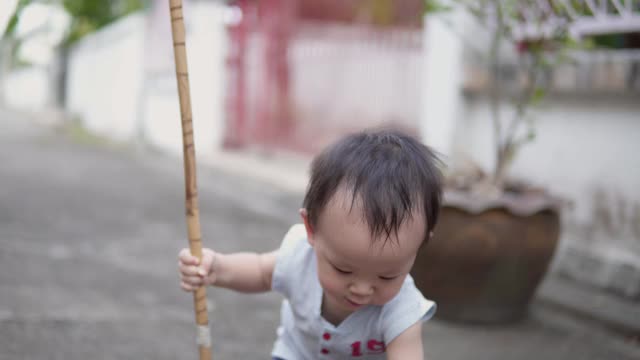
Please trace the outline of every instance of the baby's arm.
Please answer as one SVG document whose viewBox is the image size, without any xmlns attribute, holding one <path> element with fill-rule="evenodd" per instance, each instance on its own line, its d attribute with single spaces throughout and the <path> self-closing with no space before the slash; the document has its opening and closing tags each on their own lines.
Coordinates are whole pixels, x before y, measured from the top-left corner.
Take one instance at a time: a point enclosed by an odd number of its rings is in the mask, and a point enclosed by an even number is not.
<svg viewBox="0 0 640 360">
<path fill-rule="evenodd" d="M 241 253 L 221 254 L 205 248 L 203 252 L 202 263 L 200 267 L 198 259 L 190 254 L 189 249 L 183 249 L 179 255 L 179 268 L 181 275 L 181 287 L 186 291 L 193 291 L 202 285 L 211 285 L 248 293 L 265 292 L 271 290 L 272 277 L 277 255 L 277 251 L 262 254 L 245 252 Z"/>
<path fill-rule="evenodd" d="M 394 339 L 391 342 L 387 347 L 387 352 L 388 360 L 423 360 L 424 356 L 423 352 L 421 331 L 422 327 L 422 322 L 417 322 L 417 323 L 408 328 Z"/>
</svg>

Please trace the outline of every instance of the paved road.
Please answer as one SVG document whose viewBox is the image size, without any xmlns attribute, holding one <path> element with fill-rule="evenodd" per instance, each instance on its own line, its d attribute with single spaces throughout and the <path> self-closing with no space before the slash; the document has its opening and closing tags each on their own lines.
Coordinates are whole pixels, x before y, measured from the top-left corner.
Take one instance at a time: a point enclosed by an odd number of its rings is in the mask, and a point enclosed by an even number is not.
<svg viewBox="0 0 640 360">
<path fill-rule="evenodd" d="M 177 250 L 186 245 L 183 211 L 182 161 L 153 152 L 78 142 L 61 132 L 34 126 L 24 118 L 7 112 L 0 112 L 0 360 L 29 359 L 197 359 L 191 297 L 179 290 L 175 267 Z M 521 324 L 504 327 L 462 326 L 433 321 L 425 328 L 425 351 L 431 359 L 640 359 L 640 347 L 624 338 L 607 332 L 595 324 L 575 318 L 535 302 L 530 318 Z M 296 215 L 302 195 L 289 193 L 245 177 L 236 177 L 200 167 L 198 175 L 202 226 L 206 244 L 215 244 L 220 251 L 249 250 L 261 251 L 274 248 Z M 280 298 L 276 294 L 244 295 L 216 289 L 209 291 L 215 359 L 266 359 L 274 339 Z"/>
</svg>

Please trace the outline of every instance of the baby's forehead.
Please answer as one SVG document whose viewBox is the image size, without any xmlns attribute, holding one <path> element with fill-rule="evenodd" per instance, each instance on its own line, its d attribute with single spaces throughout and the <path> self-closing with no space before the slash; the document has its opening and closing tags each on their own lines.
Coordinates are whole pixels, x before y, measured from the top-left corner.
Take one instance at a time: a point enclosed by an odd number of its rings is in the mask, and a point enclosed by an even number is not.
<svg viewBox="0 0 640 360">
<path fill-rule="evenodd" d="M 386 209 L 377 209 L 373 212 L 367 207 L 360 194 L 355 194 L 350 190 L 342 186 L 330 199 L 319 214 L 318 223 L 326 228 L 329 227 L 344 226 L 357 228 L 360 232 L 367 232 L 370 237 L 372 246 L 382 245 L 387 246 L 393 246 L 398 245 L 401 232 L 407 228 L 418 228 L 422 230 L 423 234 L 421 237 L 422 240 L 426 231 L 426 220 L 423 209 L 416 207 L 407 213 L 405 218 L 398 225 L 398 229 L 389 229 L 389 231 L 385 231 L 384 222 L 388 223 L 389 214 L 384 211 Z"/>
<path fill-rule="evenodd" d="M 394 249 L 388 245 L 381 246 L 374 244 L 368 247 L 357 246 L 352 248 L 348 245 L 353 245 L 346 242 L 341 242 L 334 250 L 330 252 L 330 260 L 337 265 L 351 269 L 356 269 L 364 272 L 377 273 L 397 272 L 411 266 L 415 257 L 415 252 L 408 249 L 400 249 L 397 245 L 393 245 Z"/>
<path fill-rule="evenodd" d="M 366 222 L 367 216 L 371 209 L 371 199 L 365 199 L 365 194 L 361 193 L 354 193 L 353 189 L 344 184 L 341 184 L 320 211 L 320 216 L 329 211 L 334 212 L 347 213 L 352 216 Z M 425 220 L 423 207 L 416 203 L 414 203 L 411 209 L 407 208 L 406 211 L 411 214 L 410 218 L 415 218 L 414 220 L 424 221 Z M 377 199 L 375 208 L 381 215 L 391 210 L 391 206 L 386 207 L 382 205 L 385 201 Z"/>
<path fill-rule="evenodd" d="M 319 225 L 317 235 L 329 250 L 333 258 L 340 262 L 347 263 L 371 263 L 382 266 L 401 266 L 406 262 L 412 262 L 423 239 L 424 227 L 408 222 L 406 226 L 402 226 L 397 233 L 374 235 L 367 223 L 357 216 L 335 212 L 328 212 Z"/>
</svg>

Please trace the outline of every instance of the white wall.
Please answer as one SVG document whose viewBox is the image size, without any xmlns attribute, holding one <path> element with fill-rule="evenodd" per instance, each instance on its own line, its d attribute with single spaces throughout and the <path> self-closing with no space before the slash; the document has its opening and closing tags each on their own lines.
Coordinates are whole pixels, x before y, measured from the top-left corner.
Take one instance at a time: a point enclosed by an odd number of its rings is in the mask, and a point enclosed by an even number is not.
<svg viewBox="0 0 640 360">
<path fill-rule="evenodd" d="M 567 197 L 575 203 L 569 215 L 578 224 L 594 223 L 594 210 L 597 194 L 603 191 L 613 197 L 624 197 L 630 206 L 640 206 L 640 192 L 638 186 L 640 178 L 640 105 L 633 97 L 615 98 L 594 97 L 579 99 L 557 98 L 546 103 L 543 109 L 535 113 L 537 140 L 523 148 L 513 165 L 512 174 L 545 185 L 558 194 Z M 468 153 L 489 169 L 493 166 L 492 139 L 489 109 L 487 102 L 481 99 L 467 101 L 466 116 L 460 121 L 455 144 L 457 154 Z M 633 245 L 640 251 L 640 237 L 634 244 L 629 239 L 608 238 L 601 241 Z M 632 234 L 623 235 L 621 229 L 615 237 L 625 237 Z"/>
<path fill-rule="evenodd" d="M 196 2 L 185 8 L 185 13 L 187 36 L 187 54 L 195 139 L 196 153 L 209 153 L 219 149 L 223 140 L 224 128 L 224 95 L 225 59 L 227 50 L 225 20 L 228 8 L 217 3 Z M 182 141 L 180 123 L 180 117 L 168 7 L 162 0 L 162 4 L 154 9 L 147 39 L 151 46 L 146 61 L 148 69 L 143 97 L 144 101 L 142 131 L 147 142 L 176 153 L 182 152 Z"/>
<path fill-rule="evenodd" d="M 157 0 L 151 12 L 133 14 L 102 30 L 83 39 L 71 52 L 69 65 L 67 109 L 79 117 L 89 130 L 119 140 L 143 139 L 148 143 L 164 150 L 177 153 L 182 151 L 179 104 L 176 82 L 168 6 L 166 0 Z M 197 153 L 208 153 L 219 149 L 223 138 L 224 110 L 224 76 L 226 49 L 226 37 L 224 21 L 227 7 L 216 3 L 185 3 L 185 14 L 187 34 L 187 52 L 196 147 Z"/>
<path fill-rule="evenodd" d="M 462 85 L 462 63 L 463 45 L 458 36 L 450 30 L 454 23 L 460 30 L 466 26 L 460 12 L 454 12 L 446 16 L 439 14 L 426 16 L 424 20 L 423 39 L 424 37 L 423 58 L 422 99 L 421 103 L 422 119 L 420 123 L 420 133 L 424 141 L 445 157 L 451 156 L 457 121 L 462 110 L 464 99 L 460 90 Z"/>
<path fill-rule="evenodd" d="M 49 105 L 52 100 L 49 71 L 47 67 L 29 67 L 13 71 L 7 74 L 1 85 L 3 85 L 4 99 L 7 106 L 24 111 L 31 111 L 44 108 Z"/>
<path fill-rule="evenodd" d="M 144 25 L 144 16 L 138 13 L 129 16 L 95 34 L 82 39 L 70 52 L 67 80 L 67 110 L 78 116 L 89 130 L 120 140 L 129 140 L 135 136 L 139 95 L 141 84 Z"/>
</svg>

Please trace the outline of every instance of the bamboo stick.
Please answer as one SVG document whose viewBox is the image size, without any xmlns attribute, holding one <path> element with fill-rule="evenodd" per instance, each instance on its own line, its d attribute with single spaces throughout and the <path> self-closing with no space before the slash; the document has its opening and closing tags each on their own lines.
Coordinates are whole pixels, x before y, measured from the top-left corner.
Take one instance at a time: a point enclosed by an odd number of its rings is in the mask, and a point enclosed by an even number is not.
<svg viewBox="0 0 640 360">
<path fill-rule="evenodd" d="M 197 193 L 196 167 L 193 125 L 186 51 L 186 41 L 182 0 L 169 0 L 176 74 L 179 96 L 183 146 L 183 160 L 184 164 L 186 221 L 187 225 L 189 245 L 191 253 L 199 259 L 202 260 L 202 246 Z M 194 306 L 197 329 L 197 342 L 199 349 L 200 360 L 211 360 L 211 337 L 209 331 L 206 288 L 202 286 L 194 294 Z"/>
</svg>

